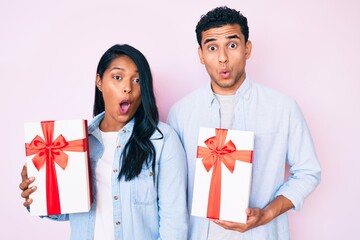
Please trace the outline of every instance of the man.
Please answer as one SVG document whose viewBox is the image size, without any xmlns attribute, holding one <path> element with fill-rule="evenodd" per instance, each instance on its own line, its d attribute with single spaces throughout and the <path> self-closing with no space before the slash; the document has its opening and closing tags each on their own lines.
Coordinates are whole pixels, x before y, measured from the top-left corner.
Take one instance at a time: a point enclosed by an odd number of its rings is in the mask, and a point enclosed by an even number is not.
<svg viewBox="0 0 360 240">
<path fill-rule="evenodd" d="M 321 170 L 306 123 L 300 110 L 294 100 L 276 91 L 253 82 L 247 77 L 245 69 L 246 61 L 251 55 L 252 43 L 248 40 L 249 32 L 246 17 L 236 10 L 225 7 L 218 7 L 203 15 L 196 27 L 197 38 L 199 45 L 198 52 L 200 61 L 205 67 L 210 77 L 210 83 L 188 95 L 173 106 L 169 113 L 168 122 L 177 132 L 180 137 L 186 152 L 188 165 L 188 205 L 191 212 L 197 145 L 197 139 L 200 127 L 224 128 L 251 131 L 255 132 L 255 140 L 253 160 L 253 173 L 249 208 L 246 210 L 247 220 L 246 224 L 218 220 L 210 221 L 206 218 L 196 217 L 191 217 L 189 238 L 194 240 L 213 239 L 243 239 L 266 240 L 281 240 L 290 238 L 288 223 L 286 212 L 291 209 L 299 210 L 305 199 L 315 188 L 319 184 Z M 286 163 L 290 166 L 290 176 L 287 181 L 284 180 Z"/>
</svg>

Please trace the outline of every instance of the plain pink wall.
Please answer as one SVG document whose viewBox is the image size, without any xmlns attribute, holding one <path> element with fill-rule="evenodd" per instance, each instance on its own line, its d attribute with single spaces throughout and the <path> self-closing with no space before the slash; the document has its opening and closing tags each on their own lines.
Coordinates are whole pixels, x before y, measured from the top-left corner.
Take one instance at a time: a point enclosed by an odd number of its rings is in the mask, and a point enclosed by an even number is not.
<svg viewBox="0 0 360 240">
<path fill-rule="evenodd" d="M 54 239 L 69 239 L 69 223 L 60 223 L 29 216 L 23 207 L 19 189 L 20 171 L 24 162 L 23 122 L 56 119 L 91 118 L 96 65 L 101 55 L 107 48 L 116 43 L 128 43 L 140 49 L 147 57 L 152 67 L 161 117 L 164 121 L 171 105 L 182 96 L 208 81 L 206 72 L 198 60 L 194 29 L 200 15 L 219 5 L 226 5 L 241 10 L 248 18 L 250 29 L 250 38 L 253 42 L 253 53 L 246 70 L 251 79 L 282 91 L 294 97 L 302 108 L 312 134 L 323 170 L 322 183 L 308 199 L 300 212 L 290 212 L 292 240 L 333 239 L 355 239 L 358 232 L 358 204 L 360 200 L 357 174 L 360 168 L 359 149 L 360 95 L 359 59 L 360 53 L 360 18 L 357 13 L 360 8 L 358 1 L 307 0 L 303 1 L 224 1 L 210 0 L 192 1 L 188 0 L 176 1 L 108 1 L 52 1 L 0 0 L 0 61 L 1 87 L 0 102 L 2 111 L 0 128 L 2 133 L 1 145 L 0 175 L 2 179 L 0 226 L 0 239 Z"/>
</svg>

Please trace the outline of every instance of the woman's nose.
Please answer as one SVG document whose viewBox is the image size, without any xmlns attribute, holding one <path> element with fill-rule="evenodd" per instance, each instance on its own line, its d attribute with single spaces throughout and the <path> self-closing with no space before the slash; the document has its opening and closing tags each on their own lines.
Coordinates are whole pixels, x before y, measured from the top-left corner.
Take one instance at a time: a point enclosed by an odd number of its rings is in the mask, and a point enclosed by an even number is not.
<svg viewBox="0 0 360 240">
<path fill-rule="evenodd" d="M 131 81 L 126 81 L 125 85 L 123 87 L 123 92 L 129 94 L 130 94 L 132 90 Z"/>
</svg>

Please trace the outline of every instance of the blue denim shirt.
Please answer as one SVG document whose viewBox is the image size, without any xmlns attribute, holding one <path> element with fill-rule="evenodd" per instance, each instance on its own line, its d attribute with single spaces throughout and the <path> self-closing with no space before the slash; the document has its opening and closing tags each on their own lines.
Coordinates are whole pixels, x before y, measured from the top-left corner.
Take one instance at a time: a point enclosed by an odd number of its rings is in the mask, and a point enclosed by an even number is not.
<svg viewBox="0 0 360 240">
<path fill-rule="evenodd" d="M 321 170 L 307 126 L 299 107 L 294 100 L 278 92 L 246 79 L 236 93 L 235 98 L 234 120 L 233 129 L 253 131 L 255 135 L 255 140 L 253 160 L 253 171 L 250 202 L 250 208 L 263 208 L 279 195 L 283 195 L 292 202 L 296 210 L 300 209 L 305 199 L 315 188 L 319 184 Z M 220 127 L 220 105 L 213 93 L 210 84 L 197 90 L 182 99 L 172 107 L 169 114 L 168 121 L 178 134 L 185 150 L 188 164 L 188 207 L 191 212 L 194 175 L 199 127 Z M 289 230 L 286 212 L 267 224 L 248 231 L 244 233 L 238 233 L 240 238 L 244 240 L 289 240 Z M 207 239 L 209 220 L 205 218 L 190 216 L 190 240 L 203 240 Z M 286 163 L 290 166 L 288 179 L 284 182 Z"/>
<path fill-rule="evenodd" d="M 112 177 L 112 191 L 114 198 L 113 205 L 114 215 L 113 213 L 114 231 L 115 239 L 134 240 L 154 240 L 158 239 L 181 240 L 187 239 L 188 225 L 188 215 L 186 203 L 186 164 L 184 152 L 178 137 L 174 130 L 166 124 L 160 122 L 158 126 L 163 135 L 162 140 L 159 132 L 155 132 L 151 138 L 156 151 L 155 184 L 154 186 L 152 169 L 145 166 L 139 176 L 132 181 L 118 180 L 119 166 L 119 161 L 123 148 L 131 135 L 134 125 L 134 119 L 119 131 L 119 140 L 114 159 Z M 89 138 L 91 169 L 93 186 L 93 197 L 94 201 L 90 211 L 85 213 L 80 213 L 59 215 L 49 217 L 58 220 L 70 220 L 71 228 L 71 240 L 92 240 L 94 235 L 94 230 L 96 214 L 96 180 L 95 169 L 98 161 L 102 156 L 104 149 L 99 128 L 99 125 L 104 116 L 104 112 L 95 117 L 89 128 Z"/>
</svg>

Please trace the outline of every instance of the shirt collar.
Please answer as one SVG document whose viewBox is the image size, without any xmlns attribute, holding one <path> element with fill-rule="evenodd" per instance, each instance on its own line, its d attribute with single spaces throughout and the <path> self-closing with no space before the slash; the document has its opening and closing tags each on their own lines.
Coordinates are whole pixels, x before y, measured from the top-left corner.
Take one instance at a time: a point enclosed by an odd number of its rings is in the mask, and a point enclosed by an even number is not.
<svg viewBox="0 0 360 240">
<path fill-rule="evenodd" d="M 248 100 L 250 98 L 251 90 L 251 82 L 249 78 L 245 78 L 244 82 L 241 85 L 238 89 L 236 93 L 236 95 L 242 97 L 246 100 Z"/>
<path fill-rule="evenodd" d="M 251 93 L 251 81 L 249 78 L 245 78 L 244 82 L 241 85 L 237 90 L 235 94 L 236 96 L 236 100 L 240 99 L 238 98 L 243 98 L 247 101 L 250 97 Z M 216 99 L 214 92 L 212 90 L 211 85 L 211 81 L 206 87 L 206 92 L 207 103 L 208 101 L 211 106 Z"/>
<path fill-rule="evenodd" d="M 94 117 L 94 118 L 89 126 L 89 134 L 93 134 L 94 132 L 99 130 L 99 125 L 102 120 L 104 117 L 105 112 L 103 112 Z M 135 121 L 133 117 L 120 131 L 124 131 L 128 132 L 132 131 Z"/>
</svg>

